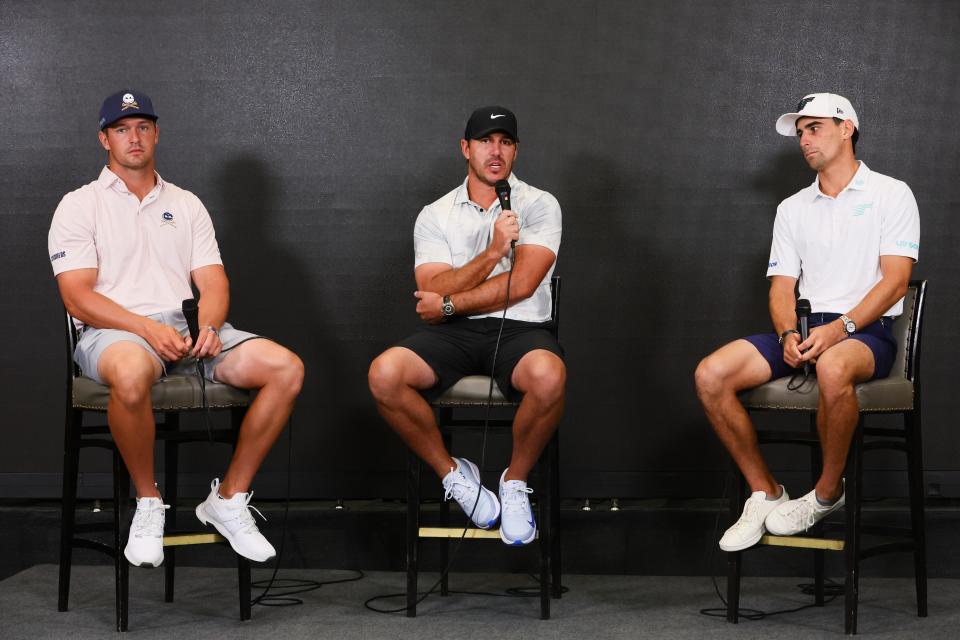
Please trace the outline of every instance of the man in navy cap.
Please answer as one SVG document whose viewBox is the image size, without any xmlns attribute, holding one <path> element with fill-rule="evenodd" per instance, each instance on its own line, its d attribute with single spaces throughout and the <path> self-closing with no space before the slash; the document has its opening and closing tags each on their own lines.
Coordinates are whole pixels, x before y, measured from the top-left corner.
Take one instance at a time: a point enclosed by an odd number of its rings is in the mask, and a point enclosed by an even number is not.
<svg viewBox="0 0 960 640">
<path fill-rule="evenodd" d="M 370 366 L 369 384 L 381 415 L 413 451 L 432 467 L 442 481 L 446 499 L 453 497 L 479 528 L 492 528 L 500 521 L 500 536 L 507 545 L 524 545 L 536 538 L 536 525 L 530 508 L 527 476 L 557 426 L 563 410 L 566 372 L 561 348 L 546 326 L 551 317 L 550 282 L 561 240 L 561 211 L 556 198 L 519 180 L 511 171 L 518 151 L 517 121 L 513 113 L 500 106 L 478 108 L 469 119 L 459 148 L 468 165 L 465 182 L 420 212 L 414 231 L 417 312 L 426 323 L 419 331 L 378 356 Z M 499 497 L 481 485 L 479 468 L 466 458 L 453 458 L 445 447 L 428 400 L 436 398 L 466 374 L 490 375 L 492 369 L 498 388 L 510 399 L 522 398 L 513 426 L 514 443 L 510 463 L 499 478 Z M 502 210 L 494 185 L 501 180 L 509 181 L 511 209 Z M 507 290 L 513 241 L 516 245 L 512 279 Z M 505 306 L 506 318 L 502 339 L 498 337 Z"/>
<path fill-rule="evenodd" d="M 832 93 L 817 93 L 804 96 L 794 112 L 782 115 L 775 124 L 778 134 L 797 138 L 804 158 L 817 175 L 815 182 L 782 202 L 777 209 L 767 276 L 770 280 L 769 307 L 774 332 L 754 335 L 729 343 L 705 358 L 696 369 L 696 388 L 710 423 L 742 472 L 752 492 L 738 521 L 725 532 L 718 545 L 727 552 L 739 551 L 757 543 L 766 531 L 779 535 L 799 534 L 844 505 L 843 474 L 849 447 L 859 416 L 854 384 L 888 376 L 896 353 L 896 341 L 891 332 L 893 318 L 901 313 L 913 263 L 918 259 L 920 225 L 916 200 L 907 184 L 871 170 L 854 156 L 861 123 L 848 99 Z M 761 455 L 752 422 L 736 396 L 737 392 L 802 370 L 802 366 L 815 364 L 819 395 L 817 426 L 823 458 L 822 472 L 814 488 L 794 501 L 774 478 Z M 809 337 L 802 341 L 797 328 L 796 289 L 812 306 Z"/>
<path fill-rule="evenodd" d="M 250 485 L 257 469 L 285 425 L 303 382 L 303 364 L 295 354 L 271 341 L 233 328 L 227 321 L 229 287 L 208 211 L 194 194 L 163 180 L 155 170 L 155 148 L 159 139 L 158 117 L 148 95 L 126 88 L 106 98 L 100 110 L 99 138 L 108 160 L 97 180 L 64 196 L 53 217 L 48 239 L 51 263 L 65 307 L 82 328 L 74 357 L 84 375 L 111 387 L 107 415 L 110 429 L 137 490 L 137 506 L 124 554 L 133 565 L 158 566 L 163 560 L 164 505 L 155 484 L 153 457 L 155 426 L 151 406 L 151 388 L 158 378 L 168 373 L 193 371 L 195 358 L 204 360 L 206 378 L 258 392 L 242 424 L 235 452 L 222 483 L 215 478 L 208 498 L 195 509 L 203 524 L 211 524 L 227 539 L 237 553 L 262 562 L 276 555 L 273 547 L 257 529 L 250 511 Z M 181 308 L 182 300 L 193 298 L 192 284 L 199 290 L 199 332 L 196 344 L 192 343 Z"/>
</svg>

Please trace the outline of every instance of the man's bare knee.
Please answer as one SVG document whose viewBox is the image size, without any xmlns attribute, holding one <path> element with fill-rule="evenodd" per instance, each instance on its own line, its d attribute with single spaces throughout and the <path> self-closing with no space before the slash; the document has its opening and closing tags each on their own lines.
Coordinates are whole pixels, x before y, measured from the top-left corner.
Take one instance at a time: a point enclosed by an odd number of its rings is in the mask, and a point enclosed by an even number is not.
<svg viewBox="0 0 960 640">
<path fill-rule="evenodd" d="M 563 396 L 566 379 L 566 370 L 565 365 L 559 357 L 549 352 L 528 354 L 517 366 L 523 368 L 519 373 L 518 388 L 528 394 L 532 394 L 546 402 L 554 402 Z"/>
<path fill-rule="evenodd" d="M 101 356 L 98 368 L 101 377 L 110 388 L 111 397 L 131 408 L 149 401 L 152 386 L 161 371 L 160 366 L 156 359 L 138 344 L 131 342 L 118 342 L 107 348 Z"/>
</svg>

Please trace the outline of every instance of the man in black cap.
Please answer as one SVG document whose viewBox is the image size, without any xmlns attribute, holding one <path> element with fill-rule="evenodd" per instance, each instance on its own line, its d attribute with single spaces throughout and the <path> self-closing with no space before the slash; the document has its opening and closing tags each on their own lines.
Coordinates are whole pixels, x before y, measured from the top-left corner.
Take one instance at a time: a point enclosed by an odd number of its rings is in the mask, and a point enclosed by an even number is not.
<svg viewBox="0 0 960 640">
<path fill-rule="evenodd" d="M 537 535 L 528 497 L 527 476 L 555 429 L 563 411 L 566 372 L 561 347 L 545 326 L 551 318 L 550 282 L 561 240 L 561 211 L 556 198 L 521 181 L 511 171 L 519 148 L 515 115 L 501 106 L 478 108 L 469 118 L 460 147 L 468 166 L 464 183 L 421 211 L 414 229 L 417 312 L 427 325 L 372 361 L 368 383 L 382 416 L 398 434 L 442 479 L 446 499 L 453 497 L 478 527 L 488 529 L 501 522 L 500 536 L 507 545 L 528 545 Z M 513 453 L 499 483 L 499 498 L 481 485 L 478 467 L 464 458 L 452 458 L 445 447 L 428 400 L 435 399 L 464 376 L 474 374 L 490 375 L 492 369 L 498 387 L 508 399 L 522 398 L 513 426 Z M 511 209 L 502 210 L 495 188 L 497 181 L 509 181 Z M 506 317 L 501 338 L 499 332 L 505 307 Z M 508 291 L 508 272 L 513 269 Z"/>
<path fill-rule="evenodd" d="M 97 180 L 64 196 L 53 217 L 48 240 L 51 262 L 65 307 L 83 326 L 74 356 L 84 375 L 109 386 L 108 424 L 137 490 L 137 506 L 124 554 L 133 565 L 158 566 L 163 560 L 164 505 L 154 481 L 153 455 L 155 427 L 151 406 L 151 387 L 165 373 L 194 371 L 195 357 L 204 360 L 206 378 L 258 392 L 243 421 L 234 455 L 222 483 L 214 479 L 208 498 L 195 509 L 202 523 L 214 525 L 238 554 L 262 562 L 276 555 L 273 547 L 256 528 L 250 509 L 249 483 L 285 424 L 303 382 L 303 364 L 295 354 L 271 341 L 233 328 L 226 320 L 230 290 L 209 214 L 195 195 L 163 180 L 155 170 L 154 150 L 159 138 L 156 113 L 148 95 L 126 88 L 105 99 L 100 112 L 99 137 L 108 159 Z M 199 290 L 199 336 L 193 345 L 181 307 L 183 300 L 193 298 L 191 283 Z"/>
</svg>

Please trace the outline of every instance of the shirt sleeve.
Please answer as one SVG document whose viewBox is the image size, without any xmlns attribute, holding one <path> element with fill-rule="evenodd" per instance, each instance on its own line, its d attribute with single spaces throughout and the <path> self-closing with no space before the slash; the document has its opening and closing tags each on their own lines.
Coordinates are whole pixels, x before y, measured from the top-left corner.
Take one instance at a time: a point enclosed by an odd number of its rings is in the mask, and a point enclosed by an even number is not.
<svg viewBox="0 0 960 640">
<path fill-rule="evenodd" d="M 54 275 L 73 270 L 99 267 L 99 263 L 96 245 L 95 205 L 81 194 L 74 192 L 63 197 L 54 214 L 48 234 L 48 251 Z"/>
<path fill-rule="evenodd" d="M 415 224 L 414 233 L 415 268 L 428 263 L 441 263 L 453 265 L 453 258 L 450 246 L 445 237 L 437 217 L 429 207 L 425 207 L 420 213 Z"/>
<path fill-rule="evenodd" d="M 801 271 L 801 259 L 795 243 L 787 214 L 782 203 L 778 208 L 774 224 L 772 244 L 766 277 L 770 278 L 774 276 L 787 276 L 795 278 L 799 278 Z"/>
<path fill-rule="evenodd" d="M 190 271 L 194 270 L 204 266 L 215 265 L 221 265 L 222 261 L 212 222 L 208 212 L 202 203 L 197 198 L 196 203 L 197 207 L 192 226 L 192 246 Z"/>
<path fill-rule="evenodd" d="M 911 190 L 905 183 L 900 183 L 902 187 L 891 200 L 889 207 L 885 207 L 881 214 L 881 232 L 880 255 L 898 255 L 912 258 L 914 262 L 918 261 L 920 237 L 920 223 L 917 203 Z"/>
<path fill-rule="evenodd" d="M 533 244 L 542 246 L 550 250 L 557 256 L 560 247 L 562 230 L 562 215 L 559 203 L 555 197 L 551 194 L 545 192 L 530 205 L 523 208 L 518 214 L 520 227 L 518 244 L 524 245 Z"/>
</svg>

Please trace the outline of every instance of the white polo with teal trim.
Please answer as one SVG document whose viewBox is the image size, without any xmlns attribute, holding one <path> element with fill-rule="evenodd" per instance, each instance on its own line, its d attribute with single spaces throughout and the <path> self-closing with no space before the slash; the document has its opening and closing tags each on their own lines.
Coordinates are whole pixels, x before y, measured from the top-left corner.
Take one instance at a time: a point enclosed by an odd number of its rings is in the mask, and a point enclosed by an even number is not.
<svg viewBox="0 0 960 640">
<path fill-rule="evenodd" d="M 860 166 L 848 185 L 834 198 L 820 192 L 818 181 L 783 201 L 778 207 L 767 273 L 767 278 L 779 275 L 799 278 L 799 296 L 810 300 L 813 313 L 845 313 L 854 308 L 881 279 L 880 257 L 885 255 L 906 256 L 917 262 L 920 242 L 920 224 L 917 203 L 910 188 L 902 181 L 872 171 L 861 161 Z M 902 299 L 882 315 L 895 316 L 902 314 Z"/>
</svg>

